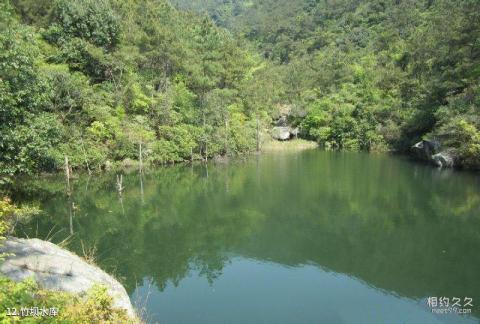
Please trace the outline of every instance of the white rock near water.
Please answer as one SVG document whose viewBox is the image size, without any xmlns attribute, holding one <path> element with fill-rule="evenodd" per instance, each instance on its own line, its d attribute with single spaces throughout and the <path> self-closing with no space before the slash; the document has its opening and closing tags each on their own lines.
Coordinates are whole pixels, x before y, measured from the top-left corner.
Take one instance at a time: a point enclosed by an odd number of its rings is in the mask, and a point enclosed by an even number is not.
<svg viewBox="0 0 480 324">
<path fill-rule="evenodd" d="M 39 285 L 45 289 L 69 292 L 79 294 L 86 292 L 91 287 L 96 283 L 101 284 L 107 287 L 109 294 L 113 297 L 115 307 L 125 309 L 130 316 L 134 316 L 135 312 L 125 289 L 119 282 L 97 267 L 89 264 L 78 256 L 57 246 L 55 244 L 37 239 L 20 239 L 11 237 L 3 242 L 3 246 L 0 246 L 0 254 L 5 253 L 10 254 L 0 266 L 0 272 L 14 281 L 20 281 L 33 276 Z"/>
<path fill-rule="evenodd" d="M 285 141 L 289 140 L 293 137 L 298 137 L 299 132 L 298 128 L 293 128 L 286 126 L 278 126 L 273 128 L 271 132 L 272 136 L 273 139 L 281 141 Z"/>
</svg>

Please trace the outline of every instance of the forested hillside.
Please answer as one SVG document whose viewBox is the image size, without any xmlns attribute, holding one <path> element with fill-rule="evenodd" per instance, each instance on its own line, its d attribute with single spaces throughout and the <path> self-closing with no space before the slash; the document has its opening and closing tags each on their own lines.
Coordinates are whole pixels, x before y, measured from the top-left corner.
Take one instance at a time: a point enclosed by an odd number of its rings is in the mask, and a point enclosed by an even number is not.
<svg viewBox="0 0 480 324">
<path fill-rule="evenodd" d="M 258 148 L 261 133 L 276 117 L 276 112 L 288 108 L 291 124 L 299 127 L 303 137 L 315 140 L 327 148 L 358 150 L 386 150 L 405 151 L 422 137 L 436 138 L 455 150 L 458 165 L 477 169 L 480 164 L 480 2 L 475 0 L 369 0 L 208 0 L 196 1 L 174 0 L 177 10 L 166 0 L 54 0 L 0 0 L 0 172 L 6 174 L 57 170 L 61 168 L 67 155 L 75 168 L 100 169 L 111 164 L 143 159 L 157 164 L 250 152 Z"/>
<path fill-rule="evenodd" d="M 200 11 L 208 11 L 217 23 L 230 29 L 254 44 L 263 57 L 275 63 L 269 75 L 278 77 L 283 85 L 283 99 L 293 105 L 297 117 L 294 122 L 300 125 L 304 136 L 317 140 L 327 146 L 346 149 L 390 149 L 404 151 L 422 137 L 436 138 L 448 147 L 454 148 L 460 165 L 479 168 L 480 162 L 480 2 L 475 0 L 375 0 L 371 1 L 353 0 L 284 0 L 230 1 L 210 0 L 198 1 L 174 0 L 179 7 Z"/>
<path fill-rule="evenodd" d="M 77 0 L 0 0 L 0 21 L 0 169 L 2 173 L 52 171 L 63 167 L 64 156 L 68 156 L 73 167 L 95 170 L 114 162 L 139 160 L 140 149 L 144 162 L 165 163 L 187 160 L 206 159 L 211 156 L 255 151 L 257 144 L 257 131 L 268 123 L 267 105 L 257 93 L 258 84 L 251 84 L 261 69 L 261 59 L 225 30 L 216 27 L 210 18 L 178 11 L 166 1 Z"/>
</svg>

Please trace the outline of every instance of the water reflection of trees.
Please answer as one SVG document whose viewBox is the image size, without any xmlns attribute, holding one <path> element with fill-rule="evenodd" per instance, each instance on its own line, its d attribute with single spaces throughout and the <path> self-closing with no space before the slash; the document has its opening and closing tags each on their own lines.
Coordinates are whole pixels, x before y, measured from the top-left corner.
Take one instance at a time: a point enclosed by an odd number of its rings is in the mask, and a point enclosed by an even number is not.
<svg viewBox="0 0 480 324">
<path fill-rule="evenodd" d="M 260 163 L 253 160 L 238 164 L 210 167 L 207 180 L 203 166 L 166 168 L 145 175 L 143 181 L 143 204 L 138 174 L 124 175 L 123 211 L 116 192 L 114 176 L 106 175 L 90 181 L 88 190 L 81 190 L 87 180 L 82 178 L 76 181 L 75 200 L 79 207 L 75 221 L 76 239 L 72 240 L 72 249 L 80 251 L 79 240 L 97 244 L 98 261 L 103 268 L 116 274 L 131 292 L 144 277 L 152 278 L 161 290 L 169 281 L 176 285 L 194 268 L 211 281 L 220 274 L 230 254 L 238 254 L 292 266 L 310 263 L 357 277 L 372 285 L 410 297 L 441 296 L 470 296 L 480 300 L 480 255 L 476 252 L 480 247 L 480 181 L 478 176 L 465 173 L 445 173 L 395 158 L 358 154 L 308 152 L 304 154 L 267 157 L 262 157 Z M 68 228 L 67 210 L 52 180 L 28 186 L 32 192 L 42 192 L 46 214 L 39 219 L 41 231 L 46 232 L 54 225 Z M 31 192 L 28 199 L 34 199 L 35 194 Z M 30 227 L 36 228 L 35 220 Z"/>
</svg>

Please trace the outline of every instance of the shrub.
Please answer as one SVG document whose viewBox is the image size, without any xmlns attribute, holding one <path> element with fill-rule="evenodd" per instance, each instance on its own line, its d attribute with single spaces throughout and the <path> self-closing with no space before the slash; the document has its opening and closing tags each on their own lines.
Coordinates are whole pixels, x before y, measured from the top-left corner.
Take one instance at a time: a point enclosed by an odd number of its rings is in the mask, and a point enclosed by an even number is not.
<svg viewBox="0 0 480 324">
<path fill-rule="evenodd" d="M 109 1 L 105 0 L 100 1 L 94 0 L 75 1 L 71 0 L 62 0 L 56 2 L 51 15 L 52 25 L 47 36 L 55 42 L 59 42 L 65 39 L 76 37 L 84 39 L 95 45 L 109 49 L 114 47 L 118 44 L 120 35 L 120 26 L 118 17 L 115 14 L 110 5 Z"/>
<path fill-rule="evenodd" d="M 124 310 L 113 308 L 113 299 L 109 296 L 105 287 L 97 285 L 93 286 L 84 296 L 75 295 L 63 292 L 57 292 L 44 290 L 39 287 L 32 278 L 17 283 L 5 277 L 0 277 L 0 322 L 5 323 L 10 322 L 13 318 L 7 315 L 7 308 L 13 309 L 14 307 L 19 313 L 22 307 L 29 309 L 37 307 L 40 309 L 44 308 L 48 310 L 53 308 L 58 310 L 58 315 L 49 317 L 25 317 L 29 323 L 54 323 L 58 322 L 69 323 L 139 323 L 137 319 L 129 318 Z M 14 320 L 20 319 L 16 316 Z"/>
<path fill-rule="evenodd" d="M 480 169 L 480 88 L 478 85 L 467 89 L 460 94 L 450 97 L 448 104 L 440 108 L 436 113 L 437 123 L 433 135 L 439 137 L 446 147 L 455 148 L 458 155 L 457 159 L 459 164 L 467 168 Z"/>
</svg>

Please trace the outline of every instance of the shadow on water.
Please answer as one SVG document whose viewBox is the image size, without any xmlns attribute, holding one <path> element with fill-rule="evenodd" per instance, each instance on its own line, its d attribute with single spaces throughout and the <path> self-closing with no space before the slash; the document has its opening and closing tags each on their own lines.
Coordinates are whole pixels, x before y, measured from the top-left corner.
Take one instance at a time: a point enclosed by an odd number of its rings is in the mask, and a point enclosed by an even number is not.
<svg viewBox="0 0 480 324">
<path fill-rule="evenodd" d="M 148 172 L 140 176 L 137 172 L 123 175 L 120 200 L 115 175 L 107 174 L 95 178 L 81 177 L 74 182 L 74 199 L 77 209 L 71 228 L 68 206 L 65 202 L 63 179 L 33 180 L 19 188 L 17 199 L 40 201 L 45 213 L 18 229 L 18 233 L 45 235 L 53 228 L 76 230 L 70 248 L 81 253 L 80 241 L 97 245 L 97 261 L 102 268 L 115 274 L 124 284 L 130 294 L 147 277 L 160 292 L 169 285 L 178 286 L 194 272 L 212 284 L 222 276 L 225 268 L 238 257 L 276 264 L 283 267 L 301 268 L 312 266 L 353 278 L 393 295 L 419 301 L 429 296 L 470 297 L 480 303 L 480 178 L 478 174 L 450 171 L 441 171 L 397 157 L 356 153 L 326 152 L 314 150 L 293 154 L 286 153 L 253 157 L 246 161 L 219 165 L 177 166 Z M 479 307 L 474 306 L 473 315 L 480 318 Z M 64 240 L 63 232 L 55 236 L 55 241 Z"/>
</svg>

